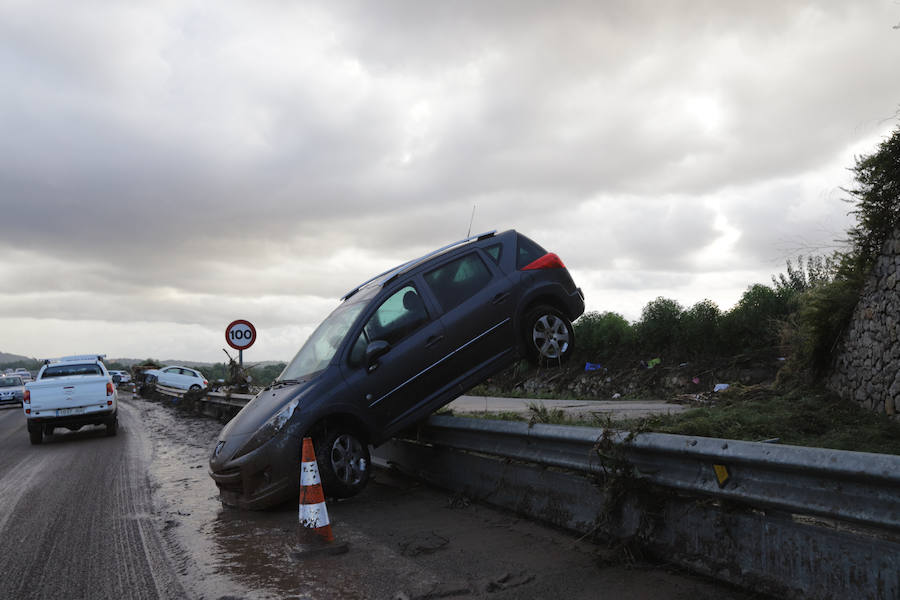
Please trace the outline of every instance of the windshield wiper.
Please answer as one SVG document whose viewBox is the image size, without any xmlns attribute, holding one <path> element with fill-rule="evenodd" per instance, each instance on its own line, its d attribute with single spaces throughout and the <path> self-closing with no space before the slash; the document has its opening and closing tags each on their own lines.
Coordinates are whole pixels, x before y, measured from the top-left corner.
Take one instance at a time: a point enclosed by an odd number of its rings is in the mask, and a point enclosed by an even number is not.
<svg viewBox="0 0 900 600">
<path fill-rule="evenodd" d="M 286 379 L 282 380 L 276 380 L 272 382 L 272 388 L 290 385 L 296 385 L 307 382 L 305 379 Z"/>
</svg>

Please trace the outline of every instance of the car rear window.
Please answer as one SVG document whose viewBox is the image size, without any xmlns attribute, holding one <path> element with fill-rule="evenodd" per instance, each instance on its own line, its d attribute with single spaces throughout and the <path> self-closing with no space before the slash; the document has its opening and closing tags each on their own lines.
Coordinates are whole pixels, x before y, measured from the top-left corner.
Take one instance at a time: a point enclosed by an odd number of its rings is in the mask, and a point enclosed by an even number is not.
<svg viewBox="0 0 900 600">
<path fill-rule="evenodd" d="M 23 385 L 22 380 L 18 377 L 2 377 L 0 380 L 0 387 L 8 387 L 19 386 Z"/>
<path fill-rule="evenodd" d="M 502 244 L 498 243 L 487 247 L 483 250 L 489 255 L 492 260 L 498 264 L 500 263 L 500 259 L 502 255 Z"/>
<path fill-rule="evenodd" d="M 74 365 L 63 365 L 47 367 L 43 373 L 42 378 L 62 377 L 80 375 L 103 375 L 99 365 L 95 364 L 76 364 Z"/>
<path fill-rule="evenodd" d="M 492 277 L 491 272 L 477 254 L 473 253 L 464 256 L 425 274 L 424 278 L 429 287 L 437 298 L 445 312 L 450 311 L 485 287 L 490 281 Z"/>
<path fill-rule="evenodd" d="M 517 269 L 521 269 L 548 253 L 547 251 L 535 242 L 522 234 L 518 234 L 517 241 Z"/>
</svg>

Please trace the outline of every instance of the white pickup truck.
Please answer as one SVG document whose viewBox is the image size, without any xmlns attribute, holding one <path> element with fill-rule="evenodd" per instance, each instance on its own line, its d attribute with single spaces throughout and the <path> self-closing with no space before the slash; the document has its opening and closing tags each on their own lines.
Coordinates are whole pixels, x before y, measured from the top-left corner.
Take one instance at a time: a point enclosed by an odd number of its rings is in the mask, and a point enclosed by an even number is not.
<svg viewBox="0 0 900 600">
<path fill-rule="evenodd" d="M 80 355 L 64 357 L 53 361 L 46 361 L 38 373 L 36 380 L 25 385 L 23 406 L 31 444 L 41 444 L 44 435 L 51 435 L 56 427 L 63 427 L 75 431 L 86 425 L 105 425 L 107 437 L 117 434 L 117 390 L 109 373 L 102 361 L 104 355 Z"/>
</svg>

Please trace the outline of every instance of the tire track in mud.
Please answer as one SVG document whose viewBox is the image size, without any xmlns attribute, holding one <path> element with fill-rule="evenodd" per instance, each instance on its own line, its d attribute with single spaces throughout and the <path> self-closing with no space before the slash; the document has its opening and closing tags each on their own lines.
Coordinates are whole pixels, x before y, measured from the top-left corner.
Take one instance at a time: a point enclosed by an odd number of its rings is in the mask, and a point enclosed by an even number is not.
<svg viewBox="0 0 900 600">
<path fill-rule="evenodd" d="M 118 437 L 106 438 L 103 429 L 85 428 L 77 432 L 60 433 L 47 438 L 41 446 L 31 446 L 26 435 L 0 438 L 0 455 L 7 457 L 0 465 L 0 498 L 3 502 L 0 529 L 0 553 L 5 557 L 0 579 L 0 598 L 116 598 L 159 599 L 187 597 L 167 557 L 164 546 L 154 526 L 146 473 L 146 443 L 141 439 L 140 426 L 129 407 L 120 403 L 120 428 Z"/>
</svg>

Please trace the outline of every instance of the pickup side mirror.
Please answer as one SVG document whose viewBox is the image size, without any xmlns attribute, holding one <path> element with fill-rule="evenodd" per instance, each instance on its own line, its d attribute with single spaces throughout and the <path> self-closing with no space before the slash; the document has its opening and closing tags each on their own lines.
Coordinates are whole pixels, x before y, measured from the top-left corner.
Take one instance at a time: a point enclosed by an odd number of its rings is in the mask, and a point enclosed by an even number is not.
<svg viewBox="0 0 900 600">
<path fill-rule="evenodd" d="M 391 349 L 391 345 L 387 341 L 381 340 L 377 340 L 368 344 L 366 351 L 366 364 L 367 372 L 371 373 L 376 370 L 379 364 L 378 359 L 387 353 Z"/>
</svg>

